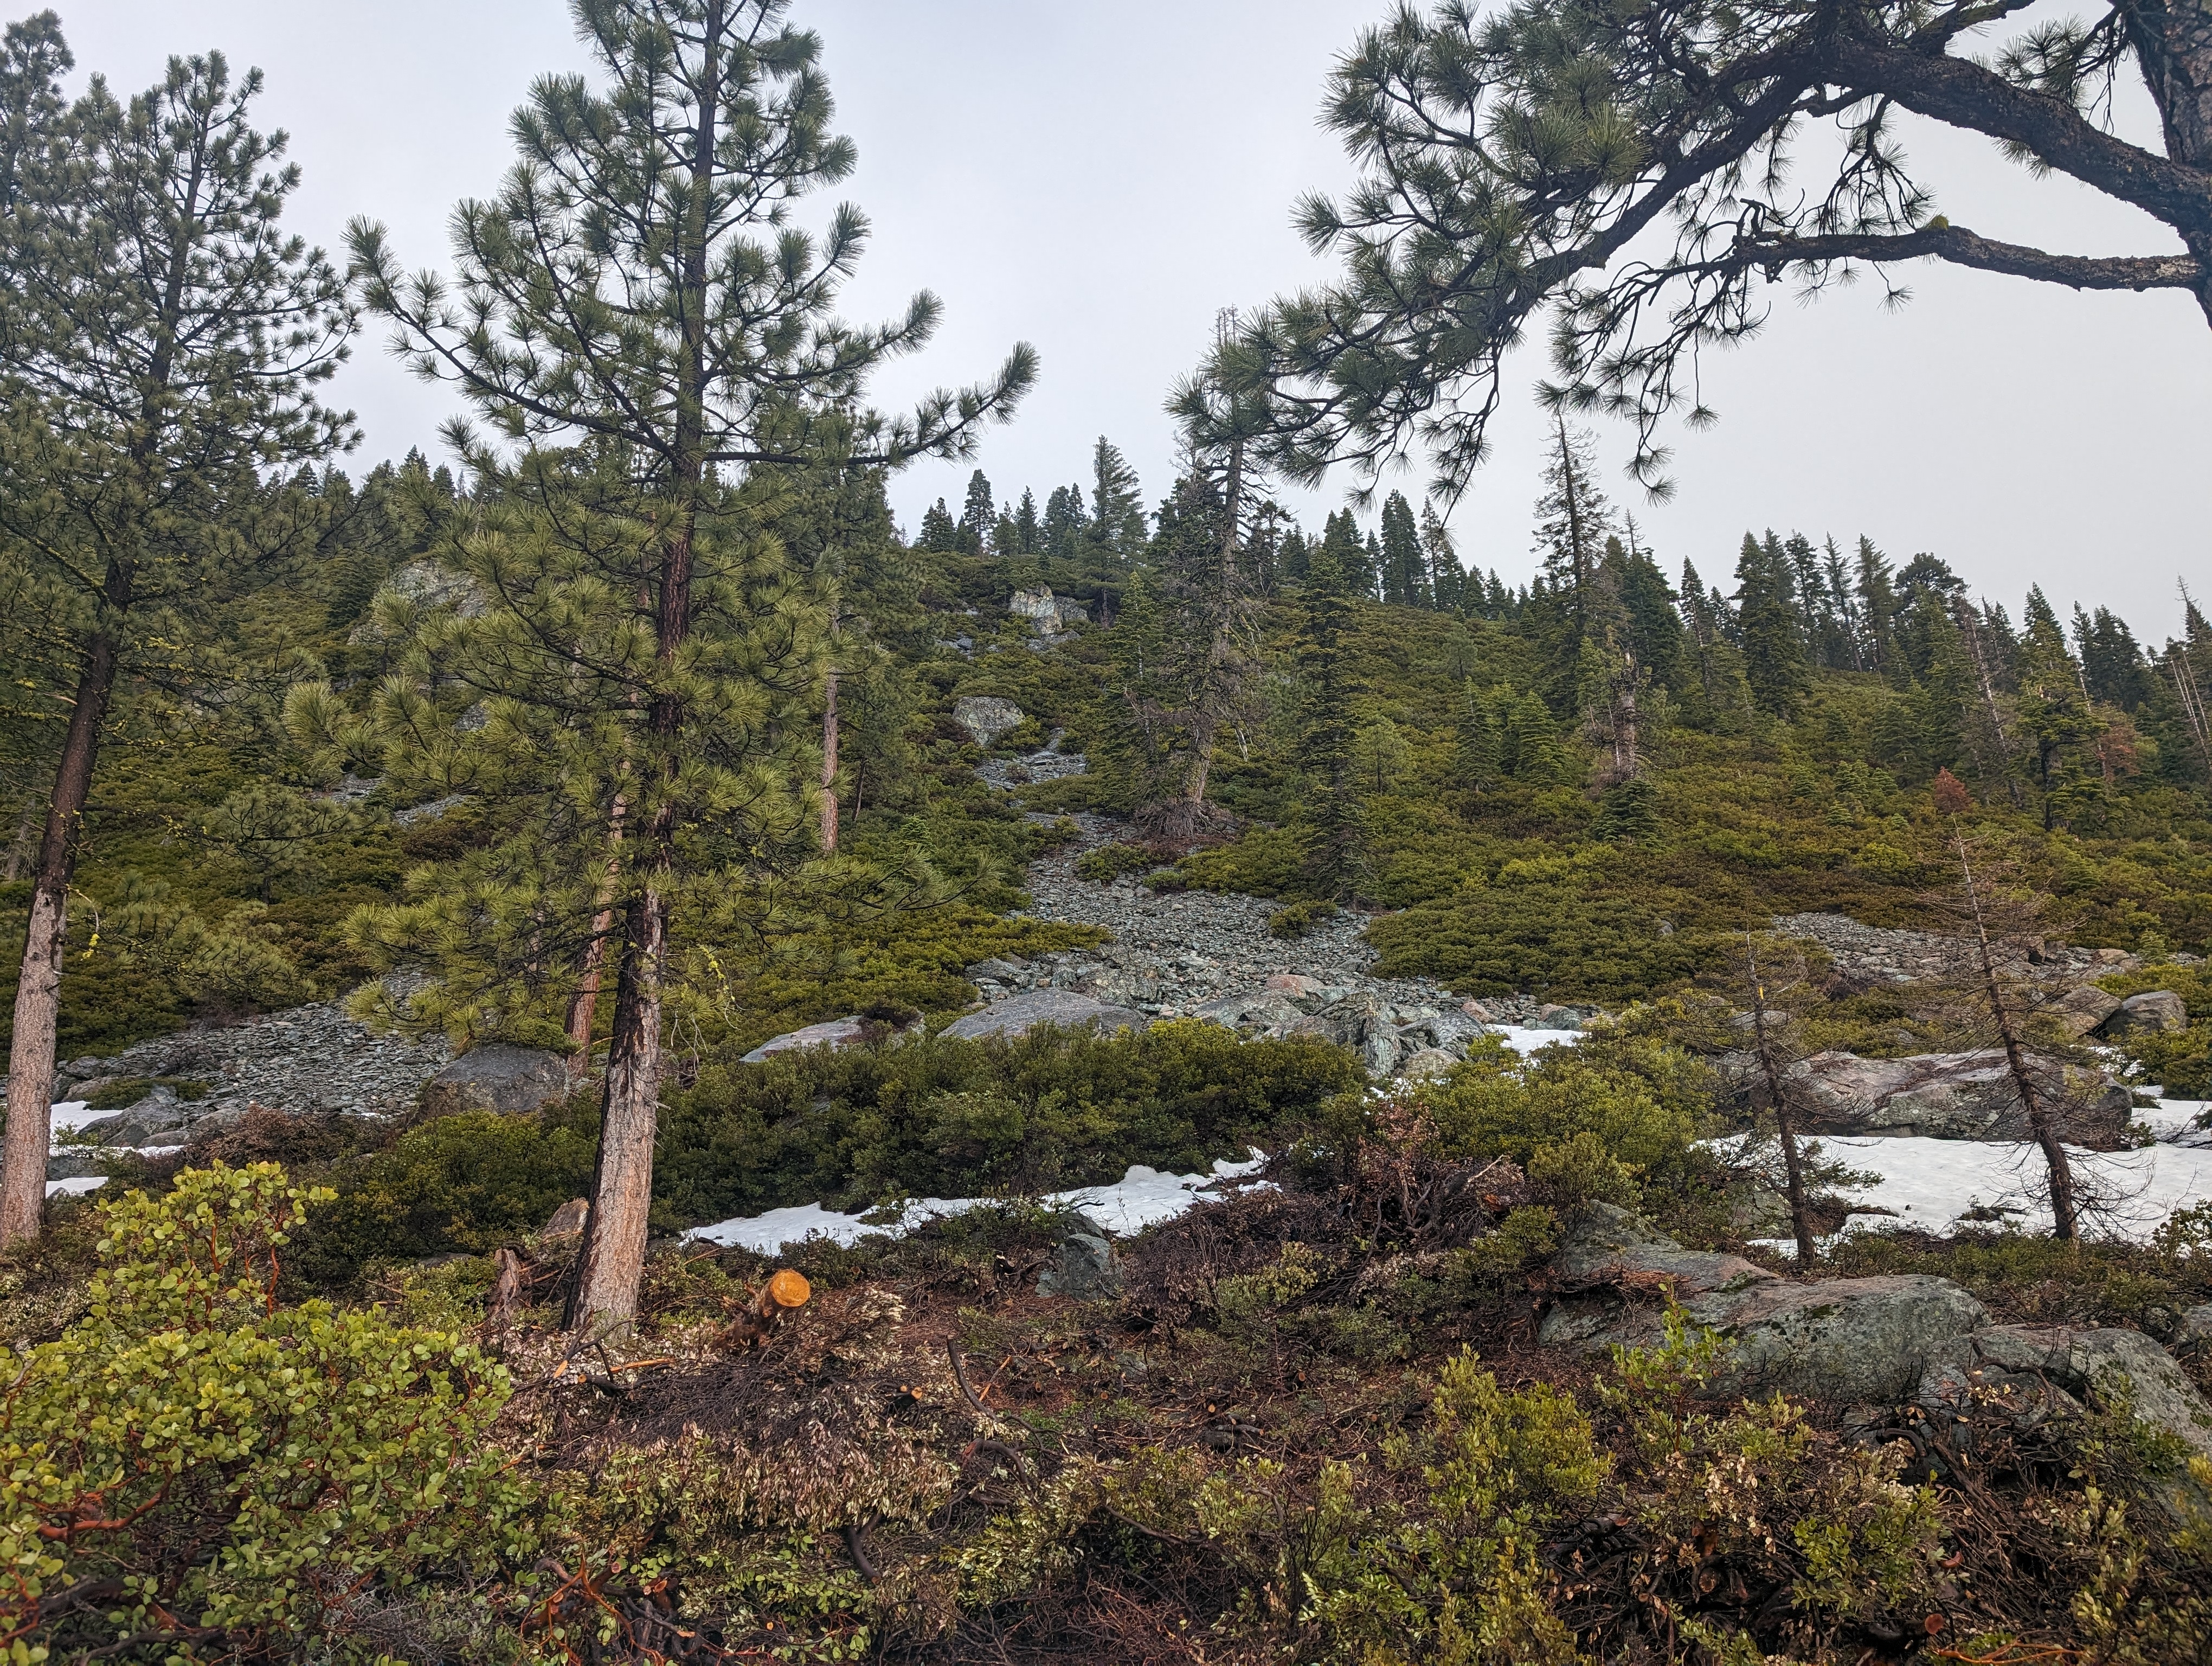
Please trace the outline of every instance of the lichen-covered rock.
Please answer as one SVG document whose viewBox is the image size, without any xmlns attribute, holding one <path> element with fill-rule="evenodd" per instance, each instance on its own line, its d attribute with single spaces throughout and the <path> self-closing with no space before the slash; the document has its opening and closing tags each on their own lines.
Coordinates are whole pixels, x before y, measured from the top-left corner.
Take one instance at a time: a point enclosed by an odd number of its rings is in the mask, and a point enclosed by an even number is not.
<svg viewBox="0 0 2212 1666">
<path fill-rule="evenodd" d="M 966 1014 L 946 1026 L 943 1034 L 954 1038 L 977 1038 L 991 1035 L 1018 1036 L 1040 1025 L 1091 1025 L 1106 1032 L 1122 1028 L 1145 1029 L 1151 1022 L 1142 1012 L 1129 1008 L 1112 1006 L 1072 990 L 1042 988 L 1007 996 L 981 1011 Z"/>
<path fill-rule="evenodd" d="M 2114 1329 L 2077 1329 L 2002 1325 L 1981 1328 L 1932 1352 L 1918 1384 L 1917 1399 L 1931 1414 L 1960 1408 L 1969 1401 L 1977 1387 L 2004 1395 L 2018 1406 L 2020 1420 L 2029 1423 L 2079 1410 L 2078 1401 L 2108 1408 L 2125 1403 L 2137 1423 L 2177 1438 L 2196 1454 L 2212 1459 L 2212 1410 L 2177 1363 L 2158 1343 L 2136 1331 Z"/>
<path fill-rule="evenodd" d="M 1000 735 L 1012 731 L 1022 722 L 1024 713 L 1013 702 L 999 696 L 963 696 L 954 703 L 952 720 L 973 737 L 977 745 L 988 749 Z"/>
<path fill-rule="evenodd" d="M 2122 1000 L 2093 984 L 2078 985 L 2037 1010 L 2055 1021 L 2069 1036 L 2078 1040 L 2090 1034 L 2122 1010 Z"/>
<path fill-rule="evenodd" d="M 1972 1294 L 1948 1280 L 1919 1274 L 1795 1283 L 1732 1255 L 1687 1250 L 1638 1219 L 1609 1206 L 1592 1206 L 1571 1228 L 1553 1264 L 1564 1291 L 1540 1328 L 1540 1341 L 1597 1352 L 1617 1345 L 1650 1347 L 1663 1335 L 1664 1295 L 1671 1292 L 1692 1323 L 1717 1333 L 1730 1345 L 1711 1391 L 1729 1395 L 1781 1390 L 1839 1402 L 1899 1400 L 1913 1392 L 1936 1350 L 1980 1326 L 1987 1311 Z"/>
<path fill-rule="evenodd" d="M 440 1069 L 423 1086 L 421 1104 L 426 1115 L 444 1116 L 470 1110 L 485 1110 L 510 1115 L 527 1112 L 566 1097 L 574 1085 L 565 1061 L 550 1052 L 493 1042 L 477 1047 Z"/>
<path fill-rule="evenodd" d="M 1119 1293 L 1123 1283 L 1123 1275 L 1109 1240 L 1092 1232 L 1071 1232 L 1057 1243 L 1038 1280 L 1038 1293 L 1083 1300 L 1105 1300 Z"/>
</svg>

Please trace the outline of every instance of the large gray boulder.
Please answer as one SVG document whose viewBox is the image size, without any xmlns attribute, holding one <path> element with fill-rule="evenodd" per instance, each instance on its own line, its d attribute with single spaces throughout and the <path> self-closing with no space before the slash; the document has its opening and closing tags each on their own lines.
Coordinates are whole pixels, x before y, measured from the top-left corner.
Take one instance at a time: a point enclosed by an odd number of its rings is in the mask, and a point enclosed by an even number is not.
<svg viewBox="0 0 2212 1666">
<path fill-rule="evenodd" d="M 2178 1032 L 2188 1028 L 2187 1007 L 2182 997 L 2171 990 L 2148 991 L 2127 998 L 2106 1023 L 2105 1034 L 2116 1039 L 2135 1035 Z"/>
<path fill-rule="evenodd" d="M 978 1012 L 967 1014 L 947 1025 L 942 1033 L 950 1037 L 971 1039 L 996 1035 L 1015 1037 L 1040 1025 L 1089 1025 L 1108 1032 L 1122 1028 L 1142 1030 L 1151 1022 L 1144 1014 L 1131 1008 L 1112 1006 L 1072 990 L 1041 988 L 1011 995 Z"/>
<path fill-rule="evenodd" d="M 971 735 L 978 746 L 988 749 L 1000 735 L 1019 726 L 1024 714 L 1013 702 L 999 696 L 964 696 L 955 702 L 952 713 L 954 721 Z"/>
<path fill-rule="evenodd" d="M 1796 1087 L 1807 1132 L 2008 1141 L 2033 1138 L 2025 1107 L 2002 1051 L 1992 1049 L 1970 1053 L 1922 1055 L 1894 1059 L 1867 1059 L 1838 1050 L 1817 1054 L 1790 1067 L 1787 1079 Z M 2066 1138 L 2097 1150 L 2123 1147 L 2135 1108 L 2130 1089 L 2103 1073 L 2032 1053 L 2028 1063 L 2040 1095 L 2062 1115 Z"/>
<path fill-rule="evenodd" d="M 2055 1020 L 2068 1036 L 2077 1040 L 2087 1037 L 2123 1009 L 2121 999 L 2091 983 L 2073 988 L 2037 1010 L 2043 1015 Z"/>
<path fill-rule="evenodd" d="M 1109 1240 L 1096 1233 L 1079 1231 L 1067 1234 L 1057 1243 L 1038 1280 L 1037 1293 L 1082 1300 L 1104 1300 L 1120 1293 L 1124 1276 Z"/>
<path fill-rule="evenodd" d="M 1540 1327 L 1539 1341 L 1599 1353 L 1617 1346 L 1650 1347 L 1663 1337 L 1664 1294 L 1670 1292 L 1692 1324 L 1715 1332 L 1731 1345 L 1710 1391 L 1730 1396 L 1779 1390 L 1840 1402 L 1896 1402 L 1912 1394 L 1936 1350 L 1977 1329 L 1987 1317 L 1986 1309 L 1966 1291 L 1948 1280 L 1917 1274 L 1793 1283 L 1732 1255 L 1686 1250 L 1646 1224 L 1610 1206 L 1591 1206 L 1570 1230 L 1553 1263 L 1563 1292 Z"/>
<path fill-rule="evenodd" d="M 2083 1402 L 2108 1408 L 2124 1402 L 2138 1424 L 2179 1438 L 2191 1452 L 2212 1459 L 2212 1409 L 2166 1350 L 2138 1332 L 2113 1329 L 2078 1329 L 1996 1325 L 1952 1340 L 1930 1353 L 1918 1385 L 1918 1402 L 1934 1414 L 1970 1404 L 1977 1389 L 2003 1396 L 2015 1407 L 2017 1420 L 2028 1423 L 2078 1413 Z"/>
<path fill-rule="evenodd" d="M 761 1063 L 780 1053 L 817 1047 L 841 1049 L 858 1044 L 864 1039 L 863 1030 L 864 1021 L 858 1014 L 816 1024 L 773 1037 L 743 1056 L 741 1063 Z"/>
<path fill-rule="evenodd" d="M 523 1114 L 566 1097 L 574 1085 L 565 1061 L 551 1052 L 497 1043 L 480 1045 L 441 1068 L 422 1086 L 421 1109 L 429 1116 L 446 1116 L 470 1110 L 486 1110 L 503 1114 Z"/>
</svg>

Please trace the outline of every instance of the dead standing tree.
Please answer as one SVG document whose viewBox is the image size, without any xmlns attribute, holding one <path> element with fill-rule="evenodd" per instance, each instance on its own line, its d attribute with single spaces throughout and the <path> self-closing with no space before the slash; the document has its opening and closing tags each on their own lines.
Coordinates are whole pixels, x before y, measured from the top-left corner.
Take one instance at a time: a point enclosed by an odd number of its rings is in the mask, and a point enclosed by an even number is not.
<svg viewBox="0 0 2212 1666">
<path fill-rule="evenodd" d="M 2094 1211 L 2098 1200 L 2085 1198 L 2064 1140 L 2068 1118 L 2063 1077 L 2039 1079 L 2023 1044 L 2021 1020 L 2034 1003 L 2019 991 L 2000 963 L 1999 947 L 2005 939 L 2037 936 L 2042 909 L 2041 900 L 2008 897 L 1990 884 L 1992 873 L 1985 862 L 1978 873 L 1976 859 L 1964 832 L 1953 818 L 1949 836 L 1960 879 L 1955 889 L 1926 899 L 1959 921 L 1964 931 L 1963 1007 L 1987 1023 L 2003 1054 L 2011 1083 L 2025 1112 L 2033 1139 L 2045 1158 L 2055 1236 L 2063 1240 L 2076 1240 L 2085 1206 Z"/>
<path fill-rule="evenodd" d="M 1808 1271 L 1818 1259 L 1808 1193 L 1805 1157 L 1801 1146 L 1786 1071 L 1802 1054 L 1797 1043 L 1801 1026 L 1795 1013 L 1773 1003 L 1769 994 L 1803 985 L 1802 960 L 1786 982 L 1770 982 L 1770 974 L 1781 964 L 1784 951 L 1770 945 L 1763 967 L 1759 943 L 1748 930 L 1744 936 L 1743 984 L 1751 1004 L 1755 1055 L 1768 1110 L 1773 1120 L 1784 1167 L 1785 1195 L 1791 1220 L 1797 1266 Z"/>
</svg>

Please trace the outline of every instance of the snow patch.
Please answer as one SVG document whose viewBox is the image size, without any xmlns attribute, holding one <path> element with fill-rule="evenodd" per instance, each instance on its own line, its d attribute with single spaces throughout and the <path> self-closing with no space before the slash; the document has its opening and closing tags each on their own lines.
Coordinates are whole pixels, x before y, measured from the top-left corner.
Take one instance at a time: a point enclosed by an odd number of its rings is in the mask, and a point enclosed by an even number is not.
<svg viewBox="0 0 2212 1666">
<path fill-rule="evenodd" d="M 48 1181 L 45 1186 L 45 1195 L 49 1197 L 59 1195 L 82 1195 L 99 1189 L 106 1183 L 106 1177 L 88 1176 Z"/>
<path fill-rule="evenodd" d="M 894 1214 L 880 1211 L 864 1215 L 830 1211 L 818 1203 L 775 1209 L 757 1216 L 733 1218 L 693 1231 L 690 1237 L 766 1254 L 817 1235 L 847 1246 L 870 1234 L 897 1237 L 929 1219 L 948 1218 L 1000 1200 L 985 1198 L 928 1199 L 911 1201 Z M 1040 1202 L 1081 1212 L 1113 1233 L 1127 1235 L 1182 1214 L 1200 1200 L 1200 1194 L 1252 1176 L 1262 1166 L 1265 1158 L 1255 1150 L 1245 1162 L 1216 1161 L 1209 1175 L 1171 1175 L 1142 1165 L 1132 1165 L 1119 1183 L 1048 1194 Z"/>
<path fill-rule="evenodd" d="M 1581 1031 L 1533 1028 L 1511 1025 L 1486 1025 L 1488 1033 L 1498 1037 L 1509 1049 L 1525 1056 L 1548 1046 L 1577 1044 L 1583 1037 Z"/>
</svg>

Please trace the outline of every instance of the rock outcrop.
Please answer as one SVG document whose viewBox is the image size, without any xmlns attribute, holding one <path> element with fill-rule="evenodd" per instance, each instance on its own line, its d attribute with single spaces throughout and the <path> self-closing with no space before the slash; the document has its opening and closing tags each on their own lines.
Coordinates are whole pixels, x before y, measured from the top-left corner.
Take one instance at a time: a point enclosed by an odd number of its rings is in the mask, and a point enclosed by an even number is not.
<svg viewBox="0 0 2212 1666">
<path fill-rule="evenodd" d="M 997 696 L 963 696 L 954 702 L 952 720 L 973 738 L 976 745 L 988 750 L 1000 736 L 1017 727 L 1023 721 L 1024 713 L 1012 701 Z"/>
<path fill-rule="evenodd" d="M 1921 1055 L 1893 1059 L 1869 1059 L 1836 1050 L 1814 1055 L 1789 1067 L 1785 1079 L 1795 1086 L 1805 1130 L 1809 1133 L 2009 1141 L 2033 1138 L 2027 1115 L 2002 1050 Z M 2108 1074 L 2040 1055 L 2029 1055 L 2030 1067 L 2045 1101 L 2061 1114 L 2068 1140 L 2095 1150 L 2124 1147 L 2135 1107 L 2131 1091 Z M 1756 1068 L 1753 1054 L 1728 1055 L 1719 1062 L 1724 1079 L 1739 1087 L 1751 1082 Z"/>
<path fill-rule="evenodd" d="M 772 1038 L 742 1056 L 741 1063 L 760 1063 L 780 1053 L 818 1047 L 839 1049 L 858 1044 L 864 1040 L 864 1019 L 857 1014 L 812 1025 Z"/>
<path fill-rule="evenodd" d="M 2123 1000 L 2091 983 L 2074 987 L 2037 1009 L 2039 1014 L 2056 1022 L 2067 1035 L 2077 1040 L 2092 1034 L 2122 1009 Z"/>
<path fill-rule="evenodd" d="M 2189 1027 L 2186 1004 L 2181 996 L 2169 990 L 2143 992 L 2125 999 L 2104 1025 L 2105 1034 L 2116 1039 L 2134 1035 L 2179 1032 Z"/>
<path fill-rule="evenodd" d="M 1801 914 L 1777 918 L 1773 927 L 1782 934 L 1814 942 L 1826 952 L 1838 976 L 1862 987 L 1945 978 L 1972 966 L 1973 959 L 1965 939 L 1945 934 L 1869 926 L 1842 915 Z M 2115 949 L 2087 949 L 2037 940 L 2007 938 L 1995 945 L 2001 967 L 2010 975 L 2044 982 L 2077 982 L 2087 976 L 2130 969 L 2140 964 L 2136 958 Z"/>
<path fill-rule="evenodd" d="M 1663 1335 L 1664 1297 L 1671 1293 L 1689 1319 L 1730 1344 L 1708 1393 L 1729 1396 L 1782 1390 L 1844 1406 L 1917 1403 L 1937 1419 L 1958 1413 L 1983 1389 L 1982 1404 L 2002 1404 L 2022 1425 L 2124 1404 L 2145 1429 L 2178 1438 L 2191 1452 L 2212 1458 L 2212 1409 L 2166 1349 L 2134 1330 L 1992 1325 L 1984 1304 L 1957 1284 L 1936 1277 L 1902 1275 L 1793 1282 L 1732 1255 L 1687 1250 L 1644 1221 L 1609 1205 L 1590 1205 L 1566 1233 L 1552 1266 L 1559 1295 L 1539 1327 L 1540 1341 L 1595 1352 L 1616 1345 L 1650 1347 Z"/>
<path fill-rule="evenodd" d="M 574 1085 L 565 1061 L 551 1052 L 493 1042 L 472 1049 L 441 1069 L 423 1085 L 420 1106 L 428 1116 L 444 1116 L 474 1110 L 510 1115 L 526 1113 L 566 1097 Z"/>
<path fill-rule="evenodd" d="M 1151 1021 L 1144 1013 L 1068 990 L 1042 988 L 1010 996 L 953 1021 L 941 1033 L 954 1038 L 978 1038 L 988 1036 L 1017 1037 L 1041 1025 L 1090 1025 L 1107 1032 L 1122 1028 L 1144 1029 Z"/>
<path fill-rule="evenodd" d="M 1539 1341 L 1596 1351 L 1619 1345 L 1650 1347 L 1663 1335 L 1662 1292 L 1671 1290 L 1689 1319 L 1732 1344 L 1711 1391 L 1724 1395 L 1780 1390 L 1841 1402 L 1901 1400 L 1913 1392 L 1936 1350 L 1982 1324 L 1987 1311 L 1970 1293 L 1948 1280 L 1921 1275 L 1894 1275 L 1796 1284 L 1735 1256 L 1686 1250 L 1621 1210 L 1595 1204 L 1571 1232 L 1554 1263 L 1563 1292 L 1540 1325 Z"/>
</svg>

